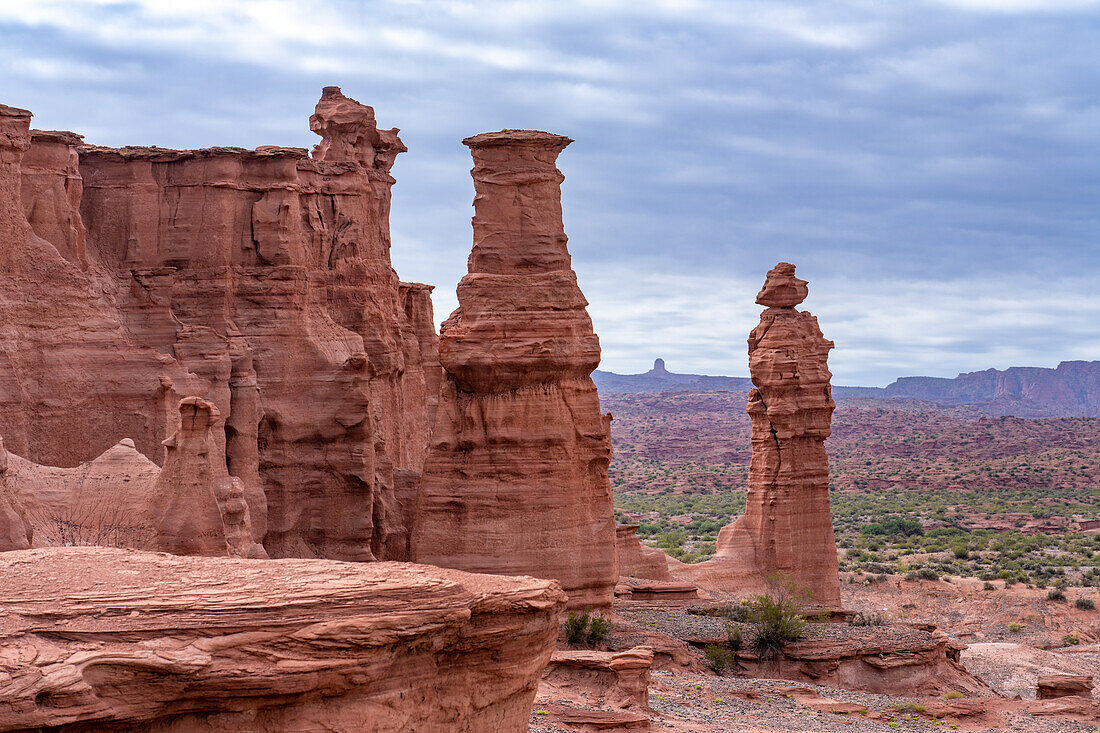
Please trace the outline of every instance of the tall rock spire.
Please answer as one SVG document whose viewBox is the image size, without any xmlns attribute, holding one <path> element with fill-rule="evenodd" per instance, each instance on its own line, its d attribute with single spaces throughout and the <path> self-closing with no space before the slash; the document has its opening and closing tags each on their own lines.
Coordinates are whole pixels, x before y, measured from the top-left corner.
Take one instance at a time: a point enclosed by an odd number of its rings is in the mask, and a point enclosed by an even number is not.
<svg viewBox="0 0 1100 733">
<path fill-rule="evenodd" d="M 715 559 L 695 566 L 685 566 L 676 573 L 696 579 L 702 587 L 759 591 L 771 575 L 783 575 L 811 593 L 810 606 L 838 609 L 841 605 L 836 547 L 830 511 L 828 461 L 823 441 L 829 437 L 833 407 L 827 356 L 834 343 L 824 338 L 813 314 L 795 309 L 808 295 L 807 282 L 795 277 L 795 265 L 780 263 L 770 271 L 755 301 L 767 307 L 748 340 L 750 374 L 755 388 L 750 392 L 747 409 L 752 421 L 752 445 L 746 513 L 720 531 Z"/>
<path fill-rule="evenodd" d="M 572 140 L 545 132 L 508 130 L 465 139 L 472 152 L 475 190 L 474 243 L 467 274 L 458 285 L 459 307 L 442 326 L 439 357 L 445 372 L 433 437 L 425 467 L 413 553 L 415 561 L 480 572 L 529 575 L 560 580 L 574 607 L 610 605 L 616 578 L 615 532 L 607 470 L 610 457 L 609 418 L 602 415 L 591 373 L 599 363 L 600 349 L 567 250 L 560 201 L 561 176 L 555 158 Z"/>
</svg>

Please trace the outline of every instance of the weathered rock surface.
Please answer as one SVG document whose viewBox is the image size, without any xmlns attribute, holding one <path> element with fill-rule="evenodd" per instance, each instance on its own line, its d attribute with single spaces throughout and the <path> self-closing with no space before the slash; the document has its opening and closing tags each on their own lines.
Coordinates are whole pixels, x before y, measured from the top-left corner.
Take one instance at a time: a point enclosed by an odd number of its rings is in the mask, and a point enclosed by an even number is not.
<svg viewBox="0 0 1100 733">
<path fill-rule="evenodd" d="M 559 188 L 563 178 L 554 161 L 570 139 L 533 131 L 506 131 L 475 136 L 464 141 L 473 150 L 475 190 L 474 243 L 467 274 L 458 285 L 459 307 L 442 326 L 439 357 L 445 372 L 435 426 L 421 488 L 413 556 L 417 561 L 480 572 L 535 575 L 560 581 L 573 607 L 610 605 L 616 578 L 615 531 L 607 469 L 610 456 L 609 418 L 601 415 L 598 395 L 589 375 L 599 362 L 599 345 L 571 264 L 562 222 Z"/>
<path fill-rule="evenodd" d="M 565 597 L 553 582 L 528 578 L 499 578 L 398 563 L 354 564 L 320 560 L 249 561 L 147 554 L 106 548 L 53 548 L 0 554 L 0 649 L 0 730 L 105 731 L 109 730 L 274 732 L 281 731 L 422 731 L 524 731 L 540 674 L 551 656 Z"/>
<path fill-rule="evenodd" d="M 323 139 L 312 154 L 293 148 L 175 150 L 133 147 L 114 149 L 83 145 L 77 134 L 29 130 L 30 112 L 5 107 L 0 110 L 0 431 L 12 452 L 38 464 L 69 468 L 91 460 L 128 436 L 140 453 L 157 464 L 176 423 L 175 407 L 183 397 L 201 398 L 215 406 L 214 447 L 218 478 L 236 477 L 219 495 L 219 507 L 248 517 L 251 537 L 277 556 L 321 556 L 356 560 L 408 558 L 408 513 L 397 494 L 414 495 L 427 447 L 440 370 L 428 286 L 400 283 L 389 260 L 390 167 L 404 147 L 394 130 L 378 130 L 373 110 L 327 87 L 309 124 Z"/>
<path fill-rule="evenodd" d="M 4 446 L 2 437 L 0 437 L 0 552 L 12 550 L 26 549 L 30 547 L 33 541 L 33 529 L 27 519 L 26 514 L 21 502 L 9 486 L 8 473 L 8 455 Z"/>
<path fill-rule="evenodd" d="M 780 573 L 811 593 L 810 605 L 837 610 L 841 605 L 836 547 L 829 504 L 828 459 L 823 442 L 829 435 L 833 408 L 827 357 L 833 343 L 823 338 L 815 317 L 794 308 L 807 294 L 806 282 L 795 277 L 795 266 L 783 262 L 770 271 L 756 302 L 767 307 L 749 338 L 750 373 L 756 388 L 750 392 L 747 409 L 752 421 L 752 454 L 749 471 L 746 513 L 720 531 L 715 559 L 696 565 L 676 565 L 676 572 L 704 586 L 732 590 L 761 590 L 769 576 Z"/>
<path fill-rule="evenodd" d="M 654 650 L 644 647 L 636 647 L 622 652 L 607 652 L 580 650 L 559 650 L 552 654 L 549 664 L 543 672 L 537 699 L 546 701 L 567 699 L 580 705 L 644 711 L 648 709 L 650 671 L 653 665 Z"/>
<path fill-rule="evenodd" d="M 1050 699 L 1071 696 L 1092 697 L 1093 677 L 1086 675 L 1078 675 L 1058 674 L 1056 675 L 1043 675 L 1038 678 L 1036 695 L 1037 699 Z"/>
<path fill-rule="evenodd" d="M 784 647 L 778 660 L 763 659 L 747 651 L 738 654 L 736 664 L 744 676 L 785 679 L 871 693 L 908 696 L 921 695 L 939 696 L 952 691 L 975 697 L 996 697 L 997 693 L 980 679 L 969 672 L 958 662 L 959 652 L 966 646 L 951 641 L 941 632 L 926 633 L 913 631 L 901 637 L 872 633 L 843 640 L 805 640 Z"/>
<path fill-rule="evenodd" d="M 162 469 L 136 450 L 134 441 L 127 437 L 95 459 L 73 468 L 40 465 L 11 454 L 5 454 L 6 468 L 3 472 L 5 495 L 13 500 L 33 538 L 34 547 L 95 545 L 208 556 L 267 557 L 263 549 L 253 538 L 248 505 L 238 479 L 228 475 L 212 429 L 218 422 L 217 408 L 209 402 L 194 397 L 180 401 L 178 429 L 166 442 L 167 455 Z"/>
<path fill-rule="evenodd" d="M 616 537 L 618 568 L 619 576 L 666 581 L 671 580 L 668 568 L 667 555 L 660 550 L 643 545 L 638 538 L 636 533 L 639 525 L 633 524 L 616 524 Z"/>
<path fill-rule="evenodd" d="M 0 106 L 0 431 L 10 452 L 41 463 L 70 467 L 99 454 L 123 437 L 134 436 L 145 455 L 160 456 L 160 443 L 170 432 L 171 410 L 182 395 L 206 391 L 202 379 L 182 368 L 174 358 L 130 341 L 122 322 L 111 279 L 104 270 L 88 266 L 80 214 L 75 205 L 81 194 L 81 181 L 76 162 L 77 135 L 54 133 L 30 133 L 30 112 Z"/>
<path fill-rule="evenodd" d="M 989 642 L 971 644 L 961 654 L 960 660 L 968 670 L 980 677 L 1006 697 L 1019 697 L 1025 699 L 1035 699 L 1039 688 L 1039 680 L 1044 677 L 1079 676 L 1095 676 L 1100 667 L 1092 655 L 1067 653 L 1064 649 L 1041 650 L 1027 644 Z"/>
</svg>

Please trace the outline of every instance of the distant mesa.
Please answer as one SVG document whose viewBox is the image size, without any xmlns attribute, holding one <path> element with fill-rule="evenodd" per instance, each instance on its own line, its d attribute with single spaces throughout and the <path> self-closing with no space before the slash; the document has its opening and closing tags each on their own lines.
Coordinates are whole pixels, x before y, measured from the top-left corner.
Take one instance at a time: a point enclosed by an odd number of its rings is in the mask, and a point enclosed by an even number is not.
<svg viewBox="0 0 1100 733">
<path fill-rule="evenodd" d="M 1059 364 L 1057 368 L 1023 367 L 963 373 L 954 378 L 920 377 L 901 377 L 886 387 L 833 386 L 833 396 L 843 398 L 900 398 L 922 400 L 949 406 L 970 406 L 990 416 L 1012 415 L 1031 418 L 1100 416 L 1100 361 L 1067 361 Z M 749 378 L 676 373 L 668 371 L 664 359 L 656 359 L 653 369 L 641 374 L 621 374 L 597 370 L 592 375 L 599 391 L 604 394 L 651 393 L 682 391 L 749 391 L 753 386 Z"/>
</svg>

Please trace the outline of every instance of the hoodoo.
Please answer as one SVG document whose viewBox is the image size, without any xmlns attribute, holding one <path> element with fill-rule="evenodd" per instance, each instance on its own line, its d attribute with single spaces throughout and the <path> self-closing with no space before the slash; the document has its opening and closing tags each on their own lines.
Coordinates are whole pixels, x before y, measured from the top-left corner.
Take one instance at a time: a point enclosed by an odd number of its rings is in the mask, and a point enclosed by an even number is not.
<svg viewBox="0 0 1100 733">
<path fill-rule="evenodd" d="M 474 243 L 467 274 L 458 285 L 459 307 L 442 326 L 439 355 L 445 374 L 418 504 L 418 523 L 413 545 L 416 561 L 477 572 L 534 576 L 559 580 L 568 595 L 570 607 L 610 605 L 616 580 L 615 531 L 607 470 L 610 457 L 610 417 L 601 414 L 598 395 L 590 376 L 600 359 L 600 348 L 573 270 L 562 220 L 557 156 L 572 140 L 544 132 L 508 130 L 474 136 L 463 141 L 472 149 L 475 191 Z"/>
<path fill-rule="evenodd" d="M 823 337 L 814 315 L 794 308 L 808 296 L 807 282 L 795 277 L 795 265 L 780 262 L 769 274 L 755 301 L 767 307 L 748 340 L 750 373 L 755 388 L 750 392 L 747 409 L 752 421 L 751 450 L 746 513 L 720 531 L 715 558 L 696 566 L 677 566 L 676 574 L 697 580 L 703 587 L 756 590 L 762 588 L 770 575 L 786 576 L 811 593 L 810 605 L 835 610 L 841 605 L 836 546 L 830 511 L 828 459 L 823 442 L 830 434 L 833 403 L 826 356 L 834 344 Z"/>
</svg>

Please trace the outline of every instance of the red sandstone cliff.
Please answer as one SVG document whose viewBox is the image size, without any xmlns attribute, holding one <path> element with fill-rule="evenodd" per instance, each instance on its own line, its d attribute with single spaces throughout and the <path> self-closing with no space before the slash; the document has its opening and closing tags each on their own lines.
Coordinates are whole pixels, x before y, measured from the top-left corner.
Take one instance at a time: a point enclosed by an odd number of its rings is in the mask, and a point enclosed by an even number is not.
<svg viewBox="0 0 1100 733">
<path fill-rule="evenodd" d="M 752 421 L 752 444 L 746 513 L 720 531 L 715 559 L 696 565 L 675 565 L 675 575 L 696 580 L 702 587 L 759 591 L 771 574 L 782 574 L 812 593 L 811 605 L 827 608 L 841 608 L 837 555 L 829 503 L 828 459 L 823 442 L 829 435 L 833 408 L 826 356 L 834 344 L 823 337 L 814 316 L 794 308 L 807 296 L 807 282 L 796 278 L 794 265 L 779 263 L 770 273 L 755 302 L 768 307 L 748 339 L 750 371 L 755 388 L 750 392 L 747 409 Z"/>
<path fill-rule="evenodd" d="M 126 436 L 151 461 L 162 461 L 161 443 L 175 430 L 179 399 L 196 396 L 213 404 L 212 436 L 220 472 L 238 479 L 218 501 L 250 516 L 251 534 L 275 556 L 319 556 L 358 560 L 407 558 L 409 516 L 398 495 L 414 495 L 427 446 L 439 371 L 428 286 L 401 285 L 389 261 L 390 168 L 403 147 L 396 130 L 378 130 L 372 110 L 328 87 L 309 123 L 322 139 L 311 157 L 302 149 L 266 147 L 251 151 L 228 147 L 191 151 L 83 146 L 73 133 L 29 132 L 29 112 L 0 107 L 0 431 L 12 453 L 38 463 L 64 467 L 90 460 Z"/>
<path fill-rule="evenodd" d="M 609 418 L 602 416 L 591 373 L 600 361 L 599 345 L 571 264 L 562 223 L 560 188 L 563 177 L 554 164 L 559 153 L 571 142 L 568 138 L 534 131 L 504 131 L 475 136 L 464 141 L 472 150 L 475 189 L 474 244 L 467 273 L 458 286 L 459 307 L 442 327 L 439 358 L 446 372 L 421 490 L 412 554 L 417 561 L 478 572 L 531 575 L 559 580 L 574 606 L 610 606 L 616 579 L 615 532 L 607 470 L 610 457 Z"/>
</svg>

